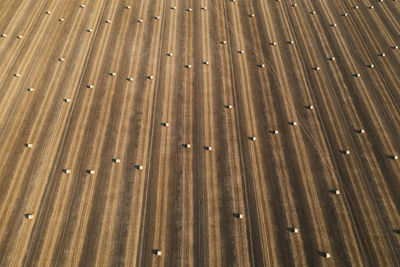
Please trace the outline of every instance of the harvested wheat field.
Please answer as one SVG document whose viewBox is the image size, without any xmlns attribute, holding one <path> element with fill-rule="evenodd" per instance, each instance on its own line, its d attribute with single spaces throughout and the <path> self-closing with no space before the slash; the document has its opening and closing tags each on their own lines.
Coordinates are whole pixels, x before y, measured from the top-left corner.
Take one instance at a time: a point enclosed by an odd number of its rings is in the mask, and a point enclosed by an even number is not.
<svg viewBox="0 0 400 267">
<path fill-rule="evenodd" d="M 343 0 L 56 0 L 1 0 L 0 6 L 0 266 L 351 266 L 400 266 L 400 48 L 400 1 Z"/>
</svg>

